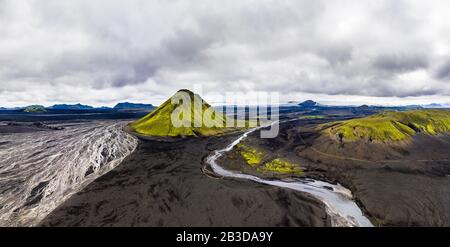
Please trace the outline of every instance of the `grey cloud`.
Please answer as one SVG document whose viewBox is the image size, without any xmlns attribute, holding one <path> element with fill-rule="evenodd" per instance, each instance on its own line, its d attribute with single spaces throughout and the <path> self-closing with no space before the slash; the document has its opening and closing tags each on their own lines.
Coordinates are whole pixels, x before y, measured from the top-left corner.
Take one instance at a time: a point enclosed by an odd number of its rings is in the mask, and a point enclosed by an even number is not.
<svg viewBox="0 0 450 247">
<path fill-rule="evenodd" d="M 351 45 L 348 43 L 341 42 L 339 43 L 332 43 L 319 48 L 317 54 L 324 57 L 328 61 L 333 65 L 338 64 L 346 63 L 350 61 L 352 58 L 352 53 L 353 49 Z"/>
<path fill-rule="evenodd" d="M 435 75 L 438 79 L 445 80 L 450 80 L 450 60 L 439 66 L 439 67 L 435 73 Z"/>
<path fill-rule="evenodd" d="M 400 97 L 441 94 L 450 96 L 450 84 L 442 83 L 450 78 L 450 62 L 442 63 L 442 51 L 449 50 L 450 39 L 438 31 L 445 27 L 450 28 L 445 12 L 446 2 L 421 4 L 417 2 L 367 1 L 274 1 L 207 1 L 195 5 L 187 1 L 107 1 L 48 1 L 44 2 L 3 0 L 0 4 L 0 66 L 0 96 L 12 102 L 34 95 L 47 101 L 69 99 L 76 98 L 78 91 L 102 93 L 106 95 L 102 102 L 144 94 L 141 90 L 150 90 L 149 95 L 164 95 L 195 83 L 201 84 L 208 88 L 224 90 L 259 90 L 336 95 L 350 95 Z M 42 85 L 43 90 L 29 85 Z"/>
<path fill-rule="evenodd" d="M 409 52 L 411 53 L 399 54 L 401 53 L 386 54 L 382 54 L 375 58 L 373 64 L 376 68 L 387 71 L 396 72 L 401 72 L 415 70 L 425 68 L 429 66 L 428 58 L 426 54 L 421 54 L 415 53 Z"/>
</svg>

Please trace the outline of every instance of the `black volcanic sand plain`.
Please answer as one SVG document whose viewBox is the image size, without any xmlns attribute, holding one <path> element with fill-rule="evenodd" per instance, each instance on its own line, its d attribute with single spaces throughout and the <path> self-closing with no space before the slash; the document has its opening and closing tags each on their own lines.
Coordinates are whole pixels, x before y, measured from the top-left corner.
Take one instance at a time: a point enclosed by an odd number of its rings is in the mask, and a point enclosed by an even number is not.
<svg viewBox="0 0 450 247">
<path fill-rule="evenodd" d="M 324 210 L 324 205 L 307 194 L 236 179 L 215 179 L 201 173 L 203 159 L 212 151 L 224 147 L 233 141 L 236 135 L 222 137 L 197 138 L 174 142 L 140 140 L 137 150 L 116 168 L 93 182 L 54 211 L 42 222 L 42 226 L 319 226 L 330 225 L 330 221 Z M 319 119 L 300 119 L 280 124 L 280 133 L 276 139 L 261 139 L 257 130 L 241 143 L 263 151 L 273 157 L 279 157 L 300 165 L 305 173 L 301 175 L 341 184 L 352 190 L 355 200 L 375 225 L 382 226 L 450 226 L 450 154 L 448 150 L 450 139 L 448 135 L 430 136 L 418 133 L 411 141 L 385 144 L 368 142 L 363 140 L 349 143 L 340 143 L 320 134 L 317 128 L 318 124 L 356 117 L 358 115 L 349 115 L 345 117 L 327 117 Z M 262 174 L 249 168 L 236 149 L 218 161 L 226 168 L 261 176 L 278 178 L 293 175 Z M 301 112 L 290 113 L 285 115 L 296 119 Z"/>
<path fill-rule="evenodd" d="M 319 119 L 315 120 L 299 120 L 281 123 L 279 137 L 272 139 L 261 139 L 256 131 L 241 143 L 245 145 L 261 150 L 271 158 L 280 157 L 300 165 L 304 172 L 304 176 L 340 183 L 352 191 L 357 202 L 375 225 L 382 226 L 450 226 L 450 136 L 443 134 L 436 136 L 421 134 L 417 135 L 407 142 L 389 143 L 374 143 L 362 140 L 348 143 L 341 143 L 321 134 L 317 128 L 318 124 L 332 121 L 329 119 Z M 248 173 L 258 174 L 257 170 L 252 170 L 239 155 L 239 151 L 235 149 L 219 162 L 228 169 L 243 170 Z M 259 175 L 280 177 L 280 175 L 266 174 Z"/>
<path fill-rule="evenodd" d="M 211 151 L 225 147 L 235 139 L 236 134 L 223 137 L 216 137 L 189 139 L 175 142 L 165 142 L 146 140 L 140 140 L 137 150 L 123 161 L 118 167 L 94 181 L 57 208 L 41 222 L 41 226 L 330 226 L 330 220 L 322 203 L 306 194 L 243 180 L 214 178 L 206 175 L 202 172 L 203 160 Z"/>
</svg>

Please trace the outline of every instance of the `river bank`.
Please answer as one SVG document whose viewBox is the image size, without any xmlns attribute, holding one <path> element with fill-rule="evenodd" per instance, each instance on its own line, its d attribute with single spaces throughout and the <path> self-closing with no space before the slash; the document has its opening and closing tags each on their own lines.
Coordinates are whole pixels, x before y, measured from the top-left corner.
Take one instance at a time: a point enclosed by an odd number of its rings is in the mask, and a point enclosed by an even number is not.
<svg viewBox="0 0 450 247">
<path fill-rule="evenodd" d="M 307 177 L 329 182 L 333 184 L 339 183 L 353 192 L 354 200 L 375 225 L 380 226 L 448 226 L 450 222 L 450 208 L 446 205 L 450 204 L 450 172 L 448 148 L 449 136 L 445 135 L 434 136 L 418 135 L 407 145 L 388 145 L 365 143 L 345 143 L 343 147 L 319 135 L 315 128 L 318 124 L 329 122 L 329 119 L 311 120 L 296 120 L 280 124 L 280 134 L 275 139 L 261 139 L 256 131 L 243 141 L 243 145 L 250 147 L 269 156 L 268 158 L 279 157 L 300 165 L 303 173 L 300 177 Z M 291 175 L 260 174 L 249 166 L 241 157 L 239 150 L 233 150 L 218 162 L 227 169 L 239 171 L 243 170 L 247 173 L 270 179 L 276 178 L 281 179 Z"/>
<path fill-rule="evenodd" d="M 307 193 L 312 195 L 321 201 L 326 205 L 326 209 L 332 221 L 332 226 L 362 226 L 364 227 L 373 226 L 369 219 L 365 217 L 362 211 L 353 200 L 351 191 L 338 184 L 331 184 L 324 181 L 303 178 L 303 179 L 292 179 L 287 180 L 271 179 L 270 180 L 237 171 L 226 170 L 218 164 L 218 159 L 225 155 L 229 152 L 251 134 L 264 127 L 260 127 L 248 131 L 239 136 L 230 144 L 225 148 L 216 151 L 206 158 L 206 162 L 216 174 L 226 177 L 241 179 L 245 179 L 259 183 L 271 185 Z M 278 125 L 278 122 L 273 123 Z"/>
</svg>

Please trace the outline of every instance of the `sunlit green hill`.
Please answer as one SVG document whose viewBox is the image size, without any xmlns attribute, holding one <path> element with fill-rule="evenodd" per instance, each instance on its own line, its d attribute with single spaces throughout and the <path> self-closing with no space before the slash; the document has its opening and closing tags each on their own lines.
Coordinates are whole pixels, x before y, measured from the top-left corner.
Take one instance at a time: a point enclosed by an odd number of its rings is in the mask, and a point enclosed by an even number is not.
<svg viewBox="0 0 450 247">
<path fill-rule="evenodd" d="M 156 109 L 141 119 L 130 124 L 130 128 L 138 134 L 150 136 L 168 136 L 172 137 L 205 136 L 218 135 L 236 129 L 223 127 L 225 126 L 226 116 L 216 111 L 198 95 L 188 90 L 183 89 L 179 91 Z M 183 127 L 175 126 L 172 120 L 173 114 L 181 119 L 183 119 L 185 113 L 190 113 L 190 118 L 185 117 Z M 201 118 L 204 114 L 212 116 L 211 118 Z M 190 101 L 187 105 L 185 100 Z"/>
<path fill-rule="evenodd" d="M 450 131 L 450 110 L 412 110 L 414 111 L 398 112 L 387 112 L 363 118 L 344 121 L 330 127 L 325 130 L 334 137 L 335 137 L 343 141 L 353 141 L 361 139 L 366 139 L 372 141 L 384 142 L 389 141 L 398 141 L 407 139 L 419 133 L 424 133 L 430 135 L 434 135 Z"/>
</svg>

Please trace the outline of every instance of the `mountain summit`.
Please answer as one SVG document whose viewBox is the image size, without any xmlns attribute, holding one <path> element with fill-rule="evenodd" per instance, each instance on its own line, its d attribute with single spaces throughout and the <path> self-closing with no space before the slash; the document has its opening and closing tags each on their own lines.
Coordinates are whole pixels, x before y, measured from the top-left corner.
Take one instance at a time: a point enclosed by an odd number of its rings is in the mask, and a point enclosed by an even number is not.
<svg viewBox="0 0 450 247">
<path fill-rule="evenodd" d="M 226 118 L 223 114 L 216 111 L 197 94 L 185 89 L 180 90 L 156 109 L 141 119 L 134 122 L 129 125 L 132 131 L 142 135 L 151 136 L 187 137 L 188 136 L 194 137 L 199 136 L 208 136 L 222 134 L 233 129 L 224 127 Z"/>
<path fill-rule="evenodd" d="M 30 105 L 32 106 L 27 106 L 24 110 L 24 112 L 31 113 L 41 113 L 46 112 L 46 110 L 44 106 L 40 105 Z"/>
<path fill-rule="evenodd" d="M 113 109 L 118 110 L 151 110 L 155 108 L 152 104 L 133 103 L 127 102 L 122 102 L 115 105 Z"/>
<path fill-rule="evenodd" d="M 318 106 L 318 103 L 314 101 L 310 100 L 307 100 L 303 102 L 299 104 L 297 104 L 301 107 L 308 108 L 312 108 Z"/>
<path fill-rule="evenodd" d="M 77 104 L 57 104 L 50 107 L 49 108 L 49 109 L 58 110 L 89 110 L 94 109 L 94 107 L 87 105 L 83 105 L 79 103 Z"/>
</svg>

